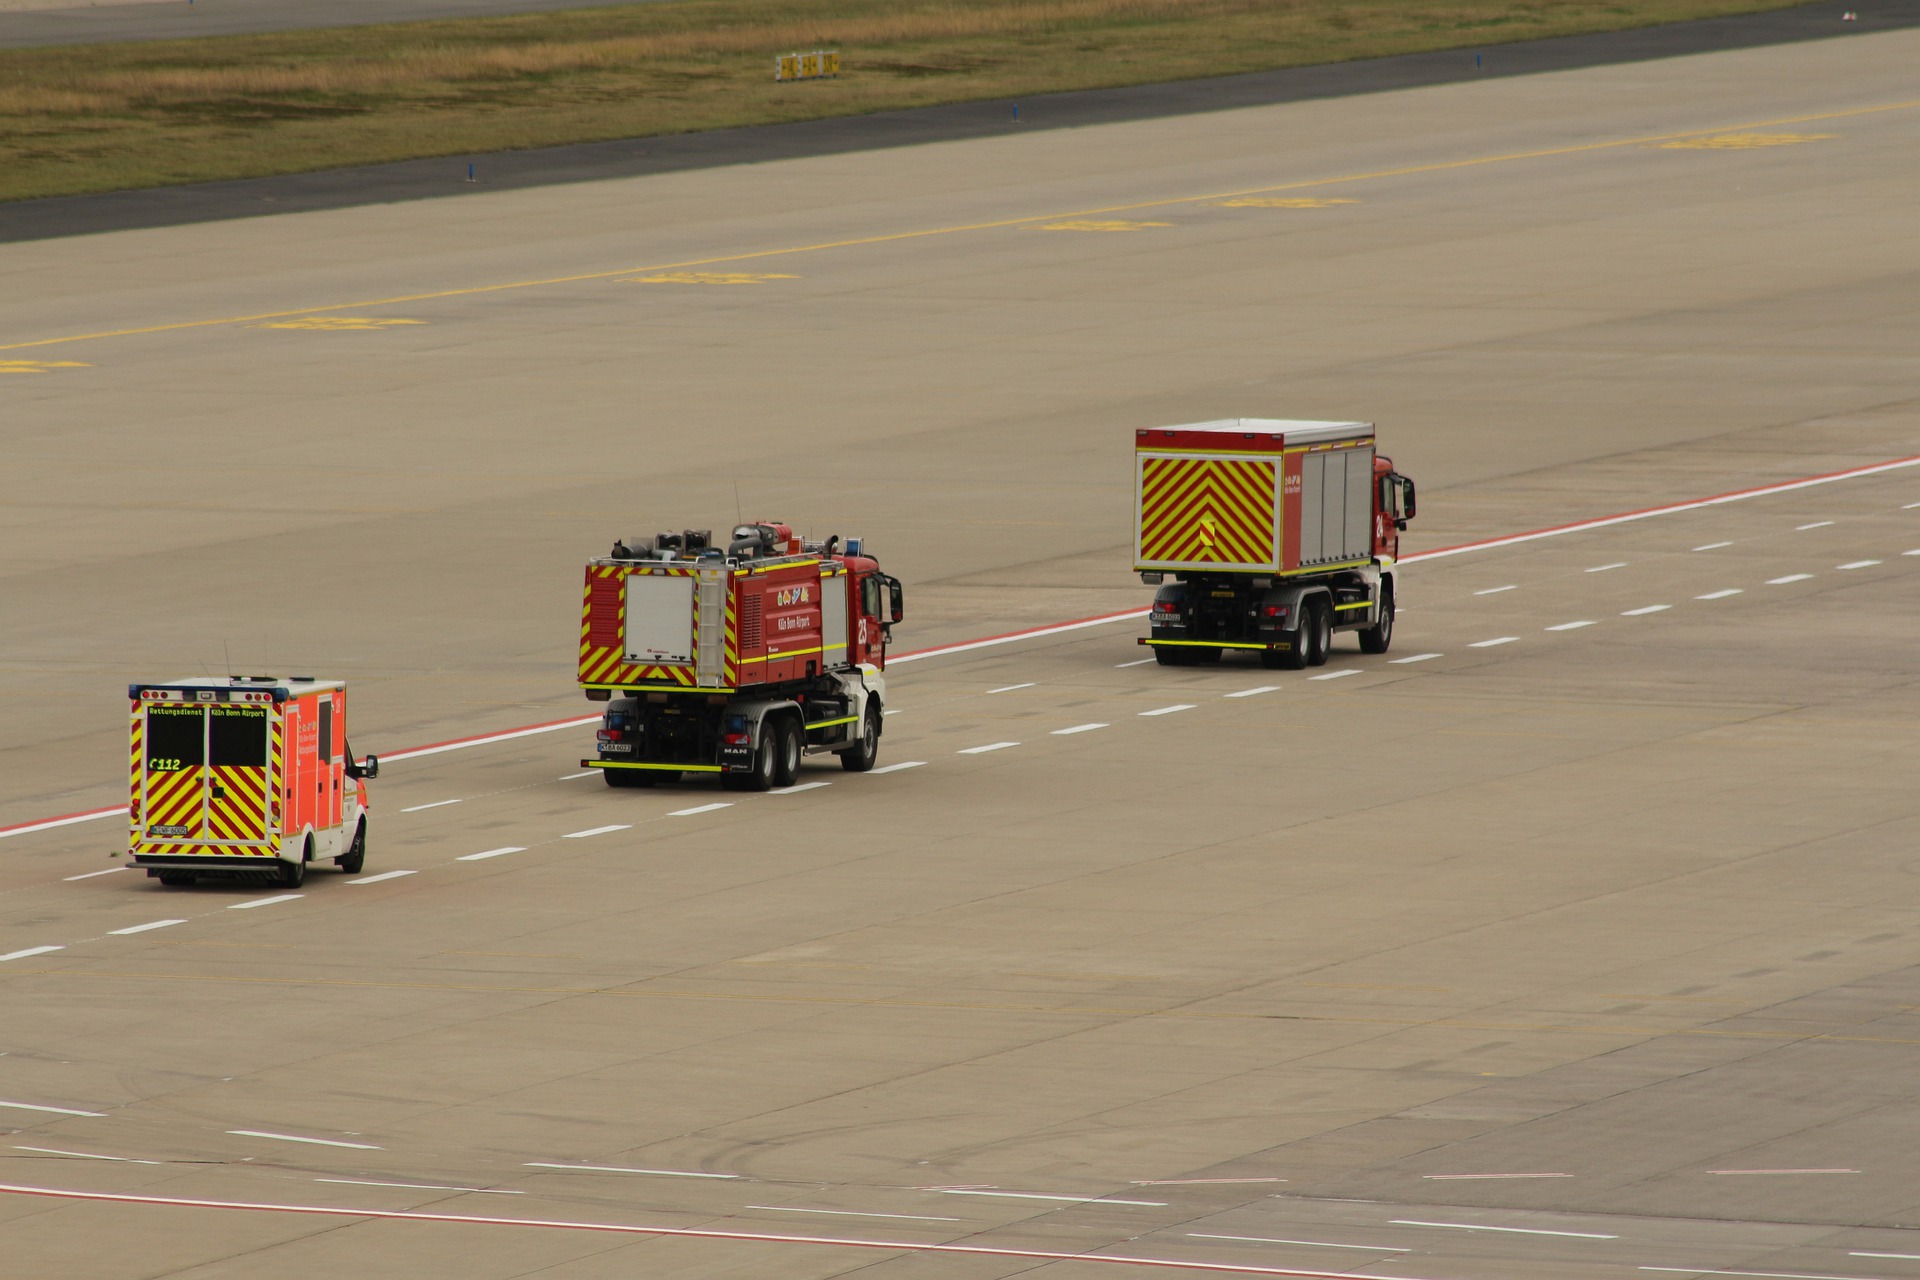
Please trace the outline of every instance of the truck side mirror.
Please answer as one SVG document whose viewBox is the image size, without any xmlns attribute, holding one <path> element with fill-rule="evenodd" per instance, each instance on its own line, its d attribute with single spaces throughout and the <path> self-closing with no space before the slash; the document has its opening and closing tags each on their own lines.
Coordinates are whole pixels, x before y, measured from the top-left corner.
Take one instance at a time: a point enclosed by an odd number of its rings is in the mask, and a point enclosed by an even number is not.
<svg viewBox="0 0 1920 1280">
<path fill-rule="evenodd" d="M 1403 506 L 1404 517 L 1410 519 L 1417 516 L 1415 486 L 1412 479 L 1402 476 L 1401 481 L 1404 501 Z"/>
<path fill-rule="evenodd" d="M 349 759 L 345 771 L 349 777 L 370 779 L 378 777 L 379 769 L 379 762 L 377 756 L 369 754 L 360 764 L 355 764 Z"/>
<path fill-rule="evenodd" d="M 890 623 L 900 623 L 904 617 L 904 597 L 902 585 L 897 578 L 888 577 L 887 582 L 889 597 Z"/>
</svg>

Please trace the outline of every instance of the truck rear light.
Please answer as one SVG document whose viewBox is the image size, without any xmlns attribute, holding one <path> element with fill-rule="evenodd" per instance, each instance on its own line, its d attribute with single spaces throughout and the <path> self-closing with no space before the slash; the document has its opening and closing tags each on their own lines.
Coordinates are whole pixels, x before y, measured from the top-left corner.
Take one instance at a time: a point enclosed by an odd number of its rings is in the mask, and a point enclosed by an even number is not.
<svg viewBox="0 0 1920 1280">
<path fill-rule="evenodd" d="M 597 741 L 608 742 L 617 742 L 622 740 L 623 735 L 621 729 L 600 729 L 596 735 Z"/>
<path fill-rule="evenodd" d="M 1267 617 L 1283 617 L 1287 616 L 1288 610 L 1288 606 L 1282 605 L 1266 605 L 1262 611 L 1263 615 Z"/>
<path fill-rule="evenodd" d="M 730 732 L 723 735 L 724 745 L 733 746 L 744 746 L 751 744 L 751 735 L 744 732 Z"/>
<path fill-rule="evenodd" d="M 1153 611 L 1157 613 L 1172 613 L 1177 612 L 1177 606 L 1174 602 L 1160 601 L 1156 601 L 1152 607 Z"/>
</svg>

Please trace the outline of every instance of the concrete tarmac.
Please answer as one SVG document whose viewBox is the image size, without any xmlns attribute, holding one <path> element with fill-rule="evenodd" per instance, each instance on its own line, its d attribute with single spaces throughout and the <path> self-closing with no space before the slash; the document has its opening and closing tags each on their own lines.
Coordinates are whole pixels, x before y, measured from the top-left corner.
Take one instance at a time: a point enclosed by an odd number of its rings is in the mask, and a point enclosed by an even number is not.
<svg viewBox="0 0 1920 1280">
<path fill-rule="evenodd" d="M 394 762 L 378 781 L 367 875 L 315 874 L 297 896 L 250 884 L 167 890 L 116 867 L 114 818 L 0 839 L 0 1254 L 30 1276 L 166 1277 L 1097 1276 L 1169 1261 L 1191 1272 L 1481 1278 L 1917 1274 L 1913 1071 L 1920 944 L 1911 906 L 1920 464 L 1409 563 L 1395 650 L 1302 673 L 1144 664 L 1127 620 L 895 665 L 881 774 L 812 763 L 789 794 L 609 790 L 577 767 L 588 733 L 558 731 Z M 379 752 L 588 712 L 570 686 L 580 561 L 626 534 L 754 513 L 867 539 L 908 587 L 912 649 L 1145 605 L 1127 561 L 1131 429 L 1232 414 L 1369 418 L 1422 493 L 1412 552 L 1919 456 L 1914 33 L 827 158 L 0 248 L 6 442 L 0 826 L 119 801 L 126 680 L 222 669 L 314 670 L 351 681 L 355 747 Z"/>
</svg>

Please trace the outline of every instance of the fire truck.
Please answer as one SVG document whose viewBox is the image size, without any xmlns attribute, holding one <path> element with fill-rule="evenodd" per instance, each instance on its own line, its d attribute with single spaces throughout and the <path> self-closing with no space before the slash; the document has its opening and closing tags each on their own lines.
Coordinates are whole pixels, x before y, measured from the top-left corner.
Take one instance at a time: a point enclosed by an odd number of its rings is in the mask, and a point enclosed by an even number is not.
<svg viewBox="0 0 1920 1280">
<path fill-rule="evenodd" d="M 356 763 L 346 741 L 345 683 L 307 677 L 245 676 L 130 684 L 130 856 L 164 885 L 189 885 L 202 875 L 268 874 L 283 886 L 301 886 L 310 863 L 330 861 L 348 874 L 362 871 L 366 854 L 367 802 L 365 780 L 378 776 L 377 756 Z"/>
<path fill-rule="evenodd" d="M 690 776 L 713 775 L 728 789 L 761 791 L 793 784 L 806 755 L 834 754 L 848 771 L 869 771 L 877 760 L 886 692 L 883 672 L 891 628 L 904 617 L 903 590 L 855 538 L 807 542 L 784 523 L 767 521 L 738 524 L 724 547 L 713 543 L 710 531 L 692 530 L 621 542 L 586 566 L 577 680 L 590 700 L 607 702 L 594 756 L 581 765 L 602 770 L 609 787 L 648 787 Z"/>
<path fill-rule="evenodd" d="M 1134 560 L 1144 583 L 1158 586 L 1149 616 L 1150 634 L 1140 640 L 1163 666 L 1216 662 L 1228 651 L 1254 652 L 1267 667 L 1296 668 L 1325 664 L 1336 632 L 1355 631 L 1363 653 L 1386 653 L 1394 627 L 1399 534 L 1415 514 L 1415 484 L 1377 452 L 1371 423 L 1259 419 L 1230 419 L 1136 431 Z"/>
</svg>

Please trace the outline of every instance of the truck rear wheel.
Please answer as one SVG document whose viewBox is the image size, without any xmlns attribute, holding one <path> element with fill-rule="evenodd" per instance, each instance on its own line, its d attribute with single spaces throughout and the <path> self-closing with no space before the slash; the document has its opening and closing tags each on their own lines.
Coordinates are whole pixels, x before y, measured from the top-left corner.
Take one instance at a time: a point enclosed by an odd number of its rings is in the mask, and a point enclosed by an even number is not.
<svg viewBox="0 0 1920 1280">
<path fill-rule="evenodd" d="M 1310 612 L 1307 621 L 1307 664 L 1311 666 L 1324 666 L 1329 660 L 1332 638 L 1332 611 L 1329 602 L 1323 598 L 1315 598 L 1309 606 Z"/>
<path fill-rule="evenodd" d="M 781 715 L 774 726 L 774 735 L 776 752 L 773 784 L 777 787 L 787 787 L 796 784 L 803 753 L 803 742 L 801 728 L 792 715 Z"/>
<path fill-rule="evenodd" d="M 1387 652 L 1391 642 L 1394 623 L 1395 605 L 1393 589 L 1390 583 L 1383 583 L 1378 621 L 1371 627 L 1363 630 L 1358 634 L 1362 652 L 1369 654 L 1383 654 Z"/>
<path fill-rule="evenodd" d="M 722 774 L 722 785 L 731 790 L 766 792 L 774 787 L 778 764 L 778 722 L 763 720 L 757 737 L 753 768 L 750 772 Z"/>
<path fill-rule="evenodd" d="M 858 739 L 855 746 L 838 753 L 843 769 L 853 772 L 863 772 L 871 770 L 877 761 L 881 726 L 880 710 L 870 701 L 864 714 Z M 1165 653 L 1164 649 L 1155 653 Z"/>
<path fill-rule="evenodd" d="M 194 873 L 186 871 L 163 871 L 158 873 L 157 879 L 164 886 L 176 887 L 195 884 L 196 878 Z"/>
<path fill-rule="evenodd" d="M 609 769 L 602 770 L 607 785 L 611 787 L 652 787 L 663 781 L 672 781 L 677 779 L 678 775 L 677 771 L 667 771 L 628 769 Z"/>
<path fill-rule="evenodd" d="M 1187 665 L 1187 658 L 1184 650 L 1170 646 L 1157 646 L 1152 649 L 1159 666 L 1176 666 Z"/>
</svg>

